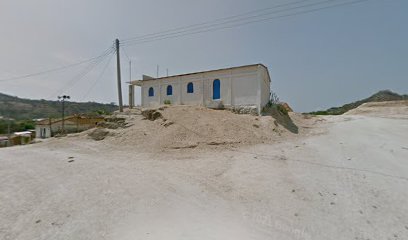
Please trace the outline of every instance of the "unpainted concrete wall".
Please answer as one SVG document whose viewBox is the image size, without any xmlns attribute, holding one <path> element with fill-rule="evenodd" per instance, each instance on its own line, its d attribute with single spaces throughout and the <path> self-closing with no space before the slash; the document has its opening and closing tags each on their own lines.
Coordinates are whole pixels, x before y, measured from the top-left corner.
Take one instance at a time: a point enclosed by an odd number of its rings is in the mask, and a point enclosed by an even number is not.
<svg viewBox="0 0 408 240">
<path fill-rule="evenodd" d="M 232 106 L 255 106 L 259 108 L 266 104 L 269 99 L 270 85 L 266 68 L 261 65 L 254 65 L 225 70 L 220 70 L 203 73 L 192 74 L 181 76 L 177 76 L 152 80 L 147 80 L 143 82 L 141 91 L 142 97 L 142 107 L 155 107 L 163 104 L 167 99 L 173 104 L 195 105 L 210 106 L 215 101 L 222 101 L 225 107 Z M 221 85 L 221 100 L 213 100 L 213 81 L 219 78 Z M 194 89 L 194 93 L 187 93 L 187 83 L 193 83 Z M 167 95 L 167 85 L 171 85 L 174 93 L 170 96 Z M 154 90 L 154 96 L 148 96 L 148 91 L 151 86 Z"/>
</svg>

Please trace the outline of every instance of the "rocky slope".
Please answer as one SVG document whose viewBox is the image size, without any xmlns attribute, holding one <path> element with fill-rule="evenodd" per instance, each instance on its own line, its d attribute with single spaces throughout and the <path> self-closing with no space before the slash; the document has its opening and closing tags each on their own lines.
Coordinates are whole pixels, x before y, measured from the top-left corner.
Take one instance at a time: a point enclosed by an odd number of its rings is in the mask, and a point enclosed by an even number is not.
<svg viewBox="0 0 408 240">
<path fill-rule="evenodd" d="M 345 113 L 346 112 L 356 108 L 365 103 L 372 102 L 396 101 L 403 100 L 408 100 L 408 95 L 401 95 L 397 93 L 393 92 L 389 90 L 382 90 L 365 99 L 364 99 L 354 102 L 346 104 L 340 107 L 333 107 L 324 111 L 311 112 L 311 114 L 322 115 L 340 115 Z"/>
</svg>

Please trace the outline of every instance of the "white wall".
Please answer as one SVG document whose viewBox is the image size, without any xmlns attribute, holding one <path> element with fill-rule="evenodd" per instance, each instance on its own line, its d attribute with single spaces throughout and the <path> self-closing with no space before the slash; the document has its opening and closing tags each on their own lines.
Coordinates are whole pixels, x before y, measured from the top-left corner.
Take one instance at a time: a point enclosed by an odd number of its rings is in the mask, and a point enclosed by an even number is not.
<svg viewBox="0 0 408 240">
<path fill-rule="evenodd" d="M 159 94 L 160 90 L 159 85 L 158 83 L 150 82 L 148 83 L 150 84 L 144 84 L 146 85 L 142 87 L 142 92 L 141 90 L 142 96 L 142 106 L 147 107 L 153 107 L 159 105 Z M 154 96 L 150 97 L 148 96 L 148 92 L 150 87 L 152 87 L 154 91 Z"/>
<path fill-rule="evenodd" d="M 252 65 L 243 67 L 192 74 L 143 81 L 142 92 L 142 106 L 147 107 L 153 107 L 164 104 L 164 100 L 170 100 L 171 104 L 200 105 L 209 106 L 213 101 L 213 81 L 219 78 L 221 85 L 221 101 L 226 106 L 233 106 L 250 105 L 258 107 L 267 103 L 269 99 L 270 86 L 266 68 L 261 65 Z M 187 93 L 187 84 L 192 81 L 194 88 L 194 93 Z M 167 85 L 171 85 L 173 89 L 173 96 L 167 96 Z M 148 91 L 151 86 L 154 90 L 154 97 L 148 97 Z"/>
<path fill-rule="evenodd" d="M 36 138 L 47 138 L 51 137 L 51 134 L 50 127 L 46 125 L 37 125 L 35 129 L 36 133 Z M 44 129 L 45 131 L 45 136 L 44 133 Z"/>
<path fill-rule="evenodd" d="M 160 102 L 160 104 L 164 104 L 165 99 L 166 100 L 171 100 L 169 101 L 173 104 L 180 104 L 179 100 L 180 90 L 180 83 L 179 78 L 175 77 L 170 77 L 172 78 L 168 78 L 160 80 L 159 79 L 161 88 L 160 93 L 162 95 L 158 96 L 161 97 Z M 168 86 L 172 86 L 172 95 L 167 95 L 167 88 Z"/>
<path fill-rule="evenodd" d="M 204 78 L 203 74 L 195 74 L 193 75 L 189 75 L 181 77 L 180 76 L 181 88 L 181 104 L 196 105 L 203 105 L 203 100 L 204 88 L 203 84 Z M 194 92 L 192 93 L 187 93 L 187 86 L 189 82 L 193 83 L 193 88 Z"/>
<path fill-rule="evenodd" d="M 266 105 L 268 103 L 270 99 L 271 85 L 270 78 L 268 74 L 268 69 L 263 66 L 260 66 L 261 76 L 261 78 L 259 79 L 261 82 L 261 108 Z M 263 109 L 259 109 L 261 110 Z"/>
<path fill-rule="evenodd" d="M 249 73 L 242 73 L 238 75 L 233 78 L 232 88 L 233 92 L 233 101 L 234 105 L 257 105 L 259 96 L 257 94 L 258 89 L 257 72 L 251 72 Z"/>
</svg>

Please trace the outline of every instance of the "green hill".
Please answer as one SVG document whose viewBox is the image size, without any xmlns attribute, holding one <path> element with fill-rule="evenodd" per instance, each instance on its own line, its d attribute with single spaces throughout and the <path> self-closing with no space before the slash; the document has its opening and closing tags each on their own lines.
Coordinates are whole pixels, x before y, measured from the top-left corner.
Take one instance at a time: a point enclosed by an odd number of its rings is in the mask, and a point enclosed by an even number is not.
<svg viewBox="0 0 408 240">
<path fill-rule="evenodd" d="M 4 118 L 12 118 L 16 120 L 28 120 L 42 118 L 57 118 L 61 116 L 61 102 L 57 101 L 24 99 L 0 93 L 0 115 Z M 113 104 L 104 104 L 93 102 L 85 102 L 81 103 L 75 102 L 65 102 L 65 115 L 80 114 L 90 114 L 103 111 L 109 113 L 117 110 L 117 106 Z"/>
<path fill-rule="evenodd" d="M 365 103 L 370 102 L 394 101 L 403 100 L 408 100 L 408 95 L 400 95 L 389 90 L 382 90 L 369 97 L 365 99 L 350 103 L 344 105 L 340 107 L 333 107 L 324 111 L 311 112 L 310 114 L 319 115 L 340 115 Z"/>
</svg>

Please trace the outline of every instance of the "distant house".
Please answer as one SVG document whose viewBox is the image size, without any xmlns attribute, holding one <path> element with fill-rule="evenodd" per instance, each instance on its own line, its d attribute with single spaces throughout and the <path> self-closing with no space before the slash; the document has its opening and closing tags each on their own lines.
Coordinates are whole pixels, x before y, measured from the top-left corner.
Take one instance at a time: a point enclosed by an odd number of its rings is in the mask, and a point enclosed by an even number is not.
<svg viewBox="0 0 408 240">
<path fill-rule="evenodd" d="M 187 105 L 197 105 L 209 107 L 218 106 L 222 106 L 228 108 L 251 107 L 256 108 L 257 113 L 268 103 L 270 96 L 270 87 L 271 81 L 267 67 L 261 64 L 250 65 L 200 72 L 157 78 L 153 78 L 145 76 L 142 80 L 131 81 L 129 87 L 129 107 L 134 106 L 135 93 L 134 86 L 141 86 L 141 105 L 144 107 L 153 107 L 164 104 Z"/>
<path fill-rule="evenodd" d="M 0 147 L 7 147 L 9 144 L 9 138 L 6 136 L 0 136 Z"/>
<path fill-rule="evenodd" d="M 14 146 L 15 145 L 23 145 L 31 143 L 32 141 L 35 137 L 35 132 L 33 131 L 25 131 L 21 132 L 14 132 L 10 137 L 10 145 Z"/>
<path fill-rule="evenodd" d="M 69 133 L 80 132 L 94 127 L 100 122 L 104 121 L 104 117 L 92 116 L 87 116 L 75 115 L 64 118 L 64 125 L 65 133 Z M 48 138 L 53 136 L 58 133 L 62 132 L 62 119 L 44 119 L 36 123 L 36 130 L 35 128 L 37 138 Z"/>
<path fill-rule="evenodd" d="M 29 131 L 18 132 L 14 132 L 9 135 L 4 135 L 0 136 L 0 147 L 6 147 L 20 145 L 30 144 L 35 137 L 35 133 L 33 130 L 29 130 Z"/>
</svg>

